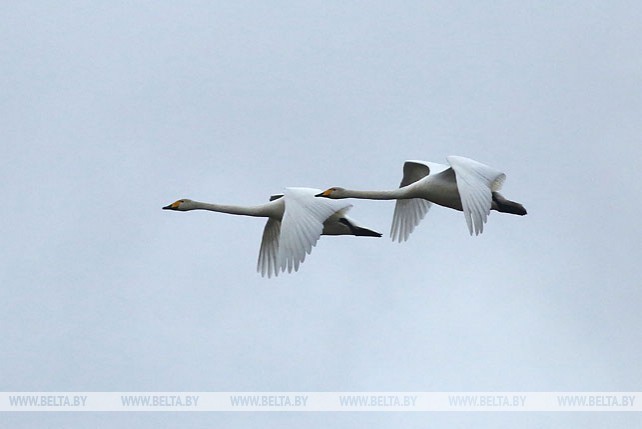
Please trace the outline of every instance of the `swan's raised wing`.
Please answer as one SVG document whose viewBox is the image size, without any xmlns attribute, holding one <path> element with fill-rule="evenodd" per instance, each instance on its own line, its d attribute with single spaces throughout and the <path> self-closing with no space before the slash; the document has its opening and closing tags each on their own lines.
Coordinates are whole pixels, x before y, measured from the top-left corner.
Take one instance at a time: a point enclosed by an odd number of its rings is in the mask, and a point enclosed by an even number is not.
<svg viewBox="0 0 642 429">
<path fill-rule="evenodd" d="M 281 226 L 281 221 L 271 218 L 269 218 L 264 228 L 257 264 L 257 270 L 264 277 L 267 275 L 269 279 L 272 275 L 277 276 L 279 272 L 278 259 L 279 237 Z"/>
<path fill-rule="evenodd" d="M 409 160 L 405 162 L 403 168 L 403 176 L 399 188 L 404 187 L 421 179 L 427 176 L 431 173 L 431 169 L 429 164 L 422 161 L 417 161 Z"/>
<path fill-rule="evenodd" d="M 317 242 L 323 231 L 323 223 L 336 212 L 351 206 L 348 202 L 314 197 L 322 190 L 307 188 L 286 188 L 284 193 L 285 205 L 285 210 L 282 221 L 279 239 L 278 258 L 279 268 L 283 271 L 297 271 L 299 266 L 305 259 Z"/>
<path fill-rule="evenodd" d="M 492 191 L 496 191 L 500 189 L 502 184 L 505 179 L 505 174 L 494 169 L 486 165 L 467 158 L 456 156 L 448 156 L 447 159 L 455 174 L 457 185 L 461 200 L 463 211 L 470 234 L 478 235 L 483 232 L 483 225 L 486 221 L 492 204 Z"/>
<path fill-rule="evenodd" d="M 393 241 L 401 242 L 406 241 L 413 230 L 425 216 L 431 207 L 432 203 L 427 200 L 420 198 L 397 200 L 394 211 L 390 234 Z M 448 166 L 430 162 L 408 160 L 404 163 L 403 170 L 403 177 L 400 184 L 400 188 L 407 186 L 429 175 L 438 173 L 448 168 Z"/>
</svg>

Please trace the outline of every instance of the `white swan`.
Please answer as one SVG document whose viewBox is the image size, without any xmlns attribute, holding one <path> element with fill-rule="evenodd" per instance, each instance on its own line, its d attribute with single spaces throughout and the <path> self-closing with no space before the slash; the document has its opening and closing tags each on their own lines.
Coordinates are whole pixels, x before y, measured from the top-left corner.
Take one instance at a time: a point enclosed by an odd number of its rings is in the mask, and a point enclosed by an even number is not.
<svg viewBox="0 0 642 429">
<path fill-rule="evenodd" d="M 243 206 L 212 204 L 185 199 L 181 199 L 163 208 L 163 209 L 180 211 L 205 210 L 231 214 L 269 218 L 264 229 L 257 264 L 257 270 L 263 276 L 277 276 L 280 271 L 296 271 L 315 245 L 321 235 L 347 235 L 381 237 L 380 233 L 358 225 L 355 221 L 345 214 L 353 206 L 347 203 L 315 198 L 320 189 L 304 188 L 286 188 L 283 194 L 273 195 L 268 203 L 256 206 Z"/>
<path fill-rule="evenodd" d="M 474 160 L 458 156 L 448 156 L 447 160 L 450 166 L 422 161 L 406 161 L 403 168 L 403 177 L 399 188 L 394 190 L 380 191 L 366 191 L 350 190 L 337 187 L 329 188 L 316 196 L 334 199 L 352 198 L 382 200 L 397 199 L 391 229 L 391 239 L 401 242 L 407 240 L 410 234 L 423 218 L 433 203 L 457 210 L 463 211 L 470 234 L 479 234 L 483 232 L 483 226 L 491 209 L 501 212 L 522 215 L 528 214 L 521 204 L 506 199 L 497 192 L 501 187 L 505 179 L 505 174 Z"/>
</svg>

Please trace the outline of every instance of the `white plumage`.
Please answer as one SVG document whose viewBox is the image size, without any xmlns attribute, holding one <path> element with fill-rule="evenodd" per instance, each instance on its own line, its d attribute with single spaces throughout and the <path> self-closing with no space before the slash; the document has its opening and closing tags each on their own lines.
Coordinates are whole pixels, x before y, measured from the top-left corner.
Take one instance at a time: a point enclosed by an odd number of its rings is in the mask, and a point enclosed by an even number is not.
<svg viewBox="0 0 642 429">
<path fill-rule="evenodd" d="M 263 276 L 276 276 L 282 271 L 296 271 L 316 244 L 321 235 L 351 235 L 381 237 L 380 233 L 358 225 L 355 221 L 345 214 L 353 206 L 346 202 L 315 198 L 320 189 L 291 187 L 285 189 L 284 194 L 272 196 L 269 203 L 256 206 L 237 206 L 206 203 L 186 199 L 182 199 L 162 208 L 177 211 L 206 210 L 231 214 L 268 218 L 263 233 L 257 264 L 257 270 Z"/>
<path fill-rule="evenodd" d="M 526 211 L 521 204 L 506 199 L 498 192 L 505 179 L 505 174 L 477 161 L 459 156 L 447 156 L 448 165 L 422 161 L 405 161 L 403 171 L 403 177 L 399 188 L 394 190 L 380 191 L 362 191 L 333 187 L 316 196 L 334 199 L 353 198 L 381 200 L 397 199 L 391 227 L 391 238 L 396 241 L 405 241 L 427 213 L 433 203 L 463 212 L 470 235 L 483 233 L 483 228 L 491 209 L 512 214 L 525 215 Z"/>
</svg>

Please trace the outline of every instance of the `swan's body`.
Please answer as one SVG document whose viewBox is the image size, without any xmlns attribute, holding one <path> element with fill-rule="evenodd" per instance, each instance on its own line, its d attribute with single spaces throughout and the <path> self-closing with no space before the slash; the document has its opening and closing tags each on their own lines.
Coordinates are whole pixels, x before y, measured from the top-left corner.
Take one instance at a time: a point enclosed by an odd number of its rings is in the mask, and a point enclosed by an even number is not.
<svg viewBox="0 0 642 429">
<path fill-rule="evenodd" d="M 286 188 L 284 194 L 273 195 L 268 203 L 256 206 L 240 206 L 205 203 L 186 199 L 182 199 L 162 208 L 177 211 L 206 210 L 230 214 L 269 218 L 264 229 L 258 258 L 257 269 L 263 276 L 277 276 L 280 271 L 296 271 L 315 245 L 321 235 L 349 235 L 381 237 L 380 233 L 360 226 L 345 214 L 353 205 L 346 203 L 320 199 L 313 197 L 321 190 L 308 188 Z"/>
<path fill-rule="evenodd" d="M 505 174 L 477 161 L 457 156 L 447 156 L 450 165 L 445 165 L 420 161 L 405 161 L 402 181 L 398 189 L 382 191 L 360 191 L 334 187 L 316 195 L 333 199 L 351 198 L 381 200 L 397 200 L 391 228 L 391 238 L 400 242 L 406 240 L 428 211 L 433 203 L 456 210 L 463 211 L 470 234 L 480 234 L 491 210 L 520 215 L 528 213 L 521 204 L 508 200 L 498 193 L 505 179 Z"/>
</svg>

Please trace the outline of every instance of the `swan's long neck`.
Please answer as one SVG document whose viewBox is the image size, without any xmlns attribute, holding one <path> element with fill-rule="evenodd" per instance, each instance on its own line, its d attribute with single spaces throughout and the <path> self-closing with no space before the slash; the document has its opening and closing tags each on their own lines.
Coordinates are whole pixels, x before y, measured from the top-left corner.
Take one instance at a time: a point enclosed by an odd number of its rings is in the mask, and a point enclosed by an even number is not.
<svg viewBox="0 0 642 429">
<path fill-rule="evenodd" d="M 353 190 L 349 189 L 344 191 L 345 198 L 367 199 L 376 200 L 387 200 L 402 199 L 413 198 L 409 194 L 407 189 L 403 188 L 398 188 L 400 189 L 377 191 Z"/>
<path fill-rule="evenodd" d="M 244 206 L 228 205 L 208 203 L 194 201 L 189 210 L 205 210 L 229 214 L 262 217 L 278 217 L 279 211 L 275 204 L 267 204 L 256 206 Z"/>
</svg>

